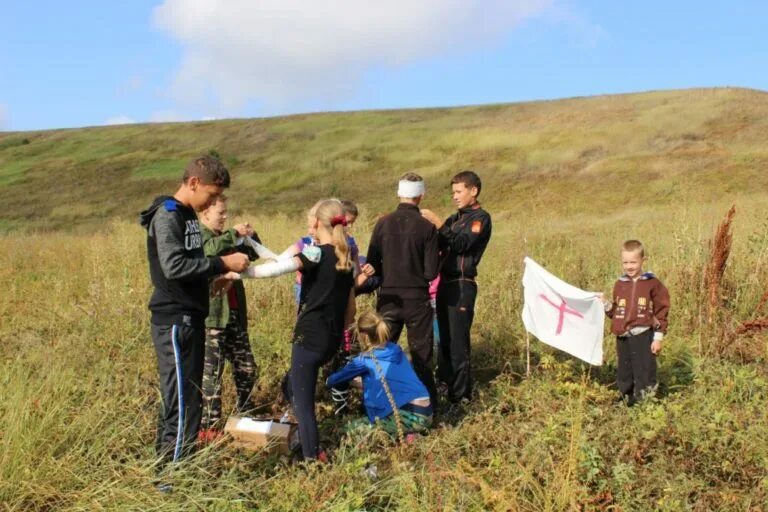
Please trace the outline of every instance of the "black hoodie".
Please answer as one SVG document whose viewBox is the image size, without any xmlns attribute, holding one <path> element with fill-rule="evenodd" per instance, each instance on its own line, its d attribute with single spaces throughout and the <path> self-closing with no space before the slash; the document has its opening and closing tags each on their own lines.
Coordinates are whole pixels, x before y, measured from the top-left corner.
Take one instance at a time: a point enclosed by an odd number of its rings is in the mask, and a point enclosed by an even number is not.
<svg viewBox="0 0 768 512">
<path fill-rule="evenodd" d="M 206 257 L 204 253 L 201 232 L 198 219 L 194 210 L 182 204 L 169 195 L 156 198 L 150 207 L 140 214 L 140 223 L 147 231 L 147 247 L 150 275 L 154 288 L 149 304 L 152 315 L 152 323 L 158 325 L 182 324 L 203 327 L 209 306 L 209 295 L 208 278 L 224 272 L 223 261 L 218 257 Z"/>
</svg>

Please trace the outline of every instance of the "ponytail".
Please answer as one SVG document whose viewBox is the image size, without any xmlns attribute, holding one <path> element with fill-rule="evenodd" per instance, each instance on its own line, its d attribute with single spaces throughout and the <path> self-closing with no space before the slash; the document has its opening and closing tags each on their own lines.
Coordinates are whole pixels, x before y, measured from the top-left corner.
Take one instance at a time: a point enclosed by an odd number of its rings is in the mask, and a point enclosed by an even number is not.
<svg viewBox="0 0 768 512">
<path fill-rule="evenodd" d="M 383 345 L 388 341 L 390 334 L 390 330 L 386 322 L 382 316 L 373 311 L 368 311 L 361 315 L 358 319 L 356 327 L 359 334 L 363 334 L 362 338 L 372 346 L 379 345 Z"/>
<path fill-rule="evenodd" d="M 340 271 L 347 272 L 351 271 L 353 267 L 350 251 L 346 239 L 346 233 L 342 224 L 336 224 L 332 229 L 334 250 L 337 260 L 336 269 Z"/>
<path fill-rule="evenodd" d="M 376 338 L 379 344 L 383 344 L 387 342 L 390 335 L 390 331 L 389 327 L 382 317 L 377 315 L 376 334 Z"/>
<path fill-rule="evenodd" d="M 352 261 L 349 247 L 347 243 L 345 229 L 346 221 L 342 211 L 342 206 L 340 201 L 336 199 L 323 200 L 318 204 L 315 213 L 318 223 L 324 228 L 331 232 L 334 251 L 337 258 L 336 269 L 343 272 L 351 272 L 354 266 Z"/>
</svg>

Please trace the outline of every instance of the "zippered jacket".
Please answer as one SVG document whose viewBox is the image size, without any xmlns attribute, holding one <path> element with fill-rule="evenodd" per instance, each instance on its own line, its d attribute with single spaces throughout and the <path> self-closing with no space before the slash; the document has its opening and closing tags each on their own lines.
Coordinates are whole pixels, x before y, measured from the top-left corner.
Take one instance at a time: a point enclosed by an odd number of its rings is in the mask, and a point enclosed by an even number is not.
<svg viewBox="0 0 768 512">
<path fill-rule="evenodd" d="M 614 286 L 612 303 L 605 312 L 612 319 L 611 330 L 613 334 L 619 336 L 630 334 L 632 329 L 645 327 L 654 329 L 655 339 L 659 339 L 667 332 L 668 322 L 668 314 L 670 307 L 670 298 L 668 290 L 653 273 L 648 272 L 641 275 L 638 279 L 634 280 L 624 275 L 617 280 Z"/>
<path fill-rule="evenodd" d="M 208 314 L 209 302 L 209 292 L 208 279 L 224 272 L 224 266 L 220 257 L 205 257 L 199 221 L 193 209 L 186 206 L 169 196 L 162 196 L 155 199 L 150 207 L 140 214 L 140 223 L 147 231 L 147 251 L 150 275 L 154 288 L 149 304 L 152 315 L 152 323 L 156 325 L 190 325 L 202 327 Z"/>
<path fill-rule="evenodd" d="M 449 217 L 439 231 L 439 241 L 442 254 L 441 279 L 447 282 L 458 279 L 474 279 L 477 275 L 477 268 L 491 237 L 492 227 L 491 216 L 477 203 L 469 207 L 460 210 Z"/>
<path fill-rule="evenodd" d="M 203 238 L 203 245 L 206 256 L 222 256 L 237 252 L 237 241 L 239 237 L 233 227 L 217 234 L 201 223 L 201 230 Z M 206 320 L 206 328 L 224 329 L 227 325 L 230 317 L 230 308 L 228 294 L 220 294 L 210 297 L 209 314 Z M 232 283 L 239 313 L 238 317 L 241 330 L 247 331 L 247 306 L 245 290 L 242 281 L 238 280 Z M 250 258 L 252 262 L 256 258 Z"/>
<path fill-rule="evenodd" d="M 363 402 L 370 422 L 374 424 L 377 419 L 382 420 L 393 413 L 392 405 L 381 380 L 386 380 L 393 401 L 398 409 L 414 400 L 429 397 L 429 393 L 416 374 L 400 346 L 390 341 L 385 346 L 361 353 L 350 361 L 346 366 L 329 376 L 326 385 L 330 388 L 334 387 L 345 388 L 348 382 L 358 376 L 362 377 L 363 391 Z"/>
</svg>

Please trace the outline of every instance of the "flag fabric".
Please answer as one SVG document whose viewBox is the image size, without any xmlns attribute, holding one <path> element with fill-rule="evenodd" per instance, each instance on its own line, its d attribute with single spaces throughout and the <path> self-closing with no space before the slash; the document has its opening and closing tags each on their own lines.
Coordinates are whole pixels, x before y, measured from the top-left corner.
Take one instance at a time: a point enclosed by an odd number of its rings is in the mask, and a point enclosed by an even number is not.
<svg viewBox="0 0 768 512">
<path fill-rule="evenodd" d="M 603 357 L 603 337 L 605 316 L 603 304 L 596 292 L 585 291 L 563 281 L 549 272 L 530 258 L 526 257 L 523 277 L 524 303 L 522 317 L 526 330 L 543 342 L 593 365 L 601 365 Z"/>
</svg>

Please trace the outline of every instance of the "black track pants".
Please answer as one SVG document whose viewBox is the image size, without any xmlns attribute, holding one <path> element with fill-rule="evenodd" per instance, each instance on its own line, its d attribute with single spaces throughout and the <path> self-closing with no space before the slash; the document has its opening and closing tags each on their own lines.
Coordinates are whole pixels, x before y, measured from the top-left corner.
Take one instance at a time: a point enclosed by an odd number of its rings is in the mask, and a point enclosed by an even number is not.
<svg viewBox="0 0 768 512">
<path fill-rule="evenodd" d="M 438 377 L 449 386 L 449 400 L 457 401 L 463 398 L 471 399 L 472 383 L 470 368 L 470 360 L 471 350 L 470 333 L 474 315 L 474 309 L 477 292 L 476 282 L 463 280 L 441 281 L 438 289 L 436 305 L 440 339 L 438 354 Z"/>
<path fill-rule="evenodd" d="M 156 447 L 158 455 L 166 462 L 177 461 L 194 450 L 201 419 L 201 391 L 204 353 L 205 331 L 203 327 L 194 327 L 186 325 L 157 325 L 151 324 L 151 332 L 158 362 L 159 382 L 162 402 L 158 421 Z"/>
</svg>

